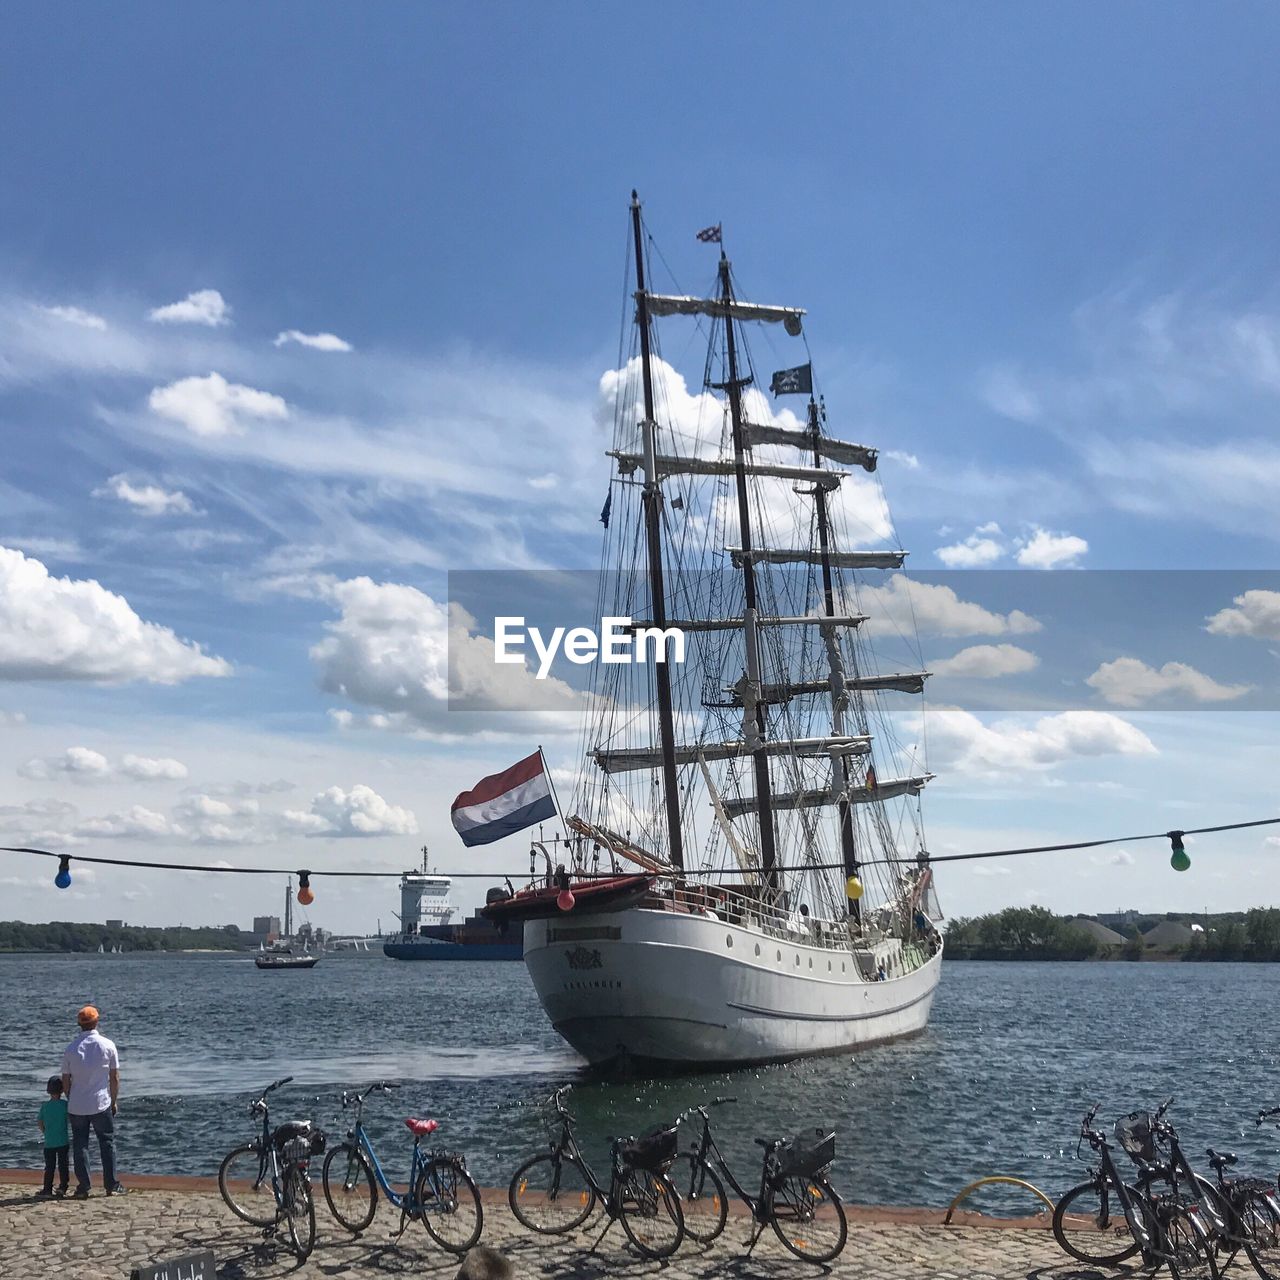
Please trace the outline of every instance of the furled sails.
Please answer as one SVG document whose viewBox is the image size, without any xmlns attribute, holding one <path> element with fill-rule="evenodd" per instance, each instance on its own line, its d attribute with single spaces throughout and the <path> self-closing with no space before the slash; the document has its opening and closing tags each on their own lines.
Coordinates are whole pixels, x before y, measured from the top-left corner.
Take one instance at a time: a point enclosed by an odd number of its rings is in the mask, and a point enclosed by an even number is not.
<svg viewBox="0 0 1280 1280">
<path fill-rule="evenodd" d="M 840 735 L 800 739 L 772 739 L 759 745 L 757 749 L 773 756 L 797 756 L 862 755 L 869 753 L 871 740 L 868 735 Z M 592 753 L 597 764 L 607 774 L 661 767 L 664 763 L 661 750 L 657 748 L 626 748 L 610 750 L 600 749 Z M 752 753 L 752 746 L 743 740 L 675 746 L 676 765 L 734 758 Z"/>
<path fill-rule="evenodd" d="M 650 316 L 661 317 L 676 315 L 694 316 L 699 315 L 715 318 L 729 317 L 737 321 L 754 321 L 783 324 L 789 334 L 796 337 L 801 332 L 804 309 L 798 308 L 755 304 L 737 299 L 707 298 L 688 296 L 663 295 L 638 291 L 635 295 L 637 301 L 645 300 Z"/>
<path fill-rule="evenodd" d="M 932 778 L 932 773 L 912 777 L 879 781 L 874 787 L 855 786 L 842 793 L 829 789 L 816 789 L 792 792 L 774 793 L 770 799 L 774 810 L 792 810 L 837 804 L 843 799 L 852 804 L 867 804 L 904 795 L 917 795 Z M 757 801 L 755 797 L 724 800 L 724 808 L 732 819 L 757 811 Z"/>
<path fill-rule="evenodd" d="M 876 471 L 878 453 L 876 449 L 803 431 L 795 431 L 771 425 L 743 422 L 745 443 L 748 448 L 765 444 L 787 445 L 811 453 L 816 449 L 818 455 L 832 461 L 860 466 L 868 472 Z"/>
<path fill-rule="evenodd" d="M 735 567 L 741 568 L 748 557 L 752 563 L 786 564 L 790 563 L 820 565 L 824 560 L 824 556 L 820 549 L 787 549 L 753 548 L 749 554 L 738 548 L 728 548 Z M 900 569 L 908 553 L 904 551 L 870 551 L 844 552 L 828 551 L 825 557 L 827 563 L 836 568 L 867 569 Z"/>
<path fill-rule="evenodd" d="M 837 487 L 848 473 L 811 467 L 760 463 L 743 463 L 744 473 L 749 476 L 771 477 L 815 484 L 830 489 Z M 726 476 L 737 475 L 737 465 L 732 459 L 726 460 L 658 455 L 654 461 L 659 477 L 675 474 Z M 620 475 L 629 475 L 645 465 L 643 455 L 609 450 L 609 455 L 617 460 Z"/>
<path fill-rule="evenodd" d="M 868 692 L 892 691 L 916 694 L 923 692 L 925 682 L 931 672 L 920 672 L 862 676 L 842 679 L 840 689 Z M 829 678 L 786 683 L 762 684 L 759 702 L 777 704 L 798 696 L 831 694 L 833 681 Z M 729 686 L 726 691 L 734 695 L 734 705 L 741 705 L 742 699 L 740 686 Z"/>
</svg>

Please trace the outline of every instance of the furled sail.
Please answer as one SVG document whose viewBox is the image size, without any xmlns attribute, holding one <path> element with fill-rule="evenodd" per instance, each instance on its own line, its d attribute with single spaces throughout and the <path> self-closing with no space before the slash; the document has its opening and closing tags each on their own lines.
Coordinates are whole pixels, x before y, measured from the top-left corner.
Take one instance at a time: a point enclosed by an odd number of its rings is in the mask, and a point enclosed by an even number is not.
<svg viewBox="0 0 1280 1280">
<path fill-rule="evenodd" d="M 923 692 L 925 681 L 931 673 L 921 672 L 863 676 L 843 679 L 840 686 L 845 690 L 874 691 L 894 691 L 914 694 Z M 767 703 L 780 703 L 793 697 L 809 695 L 824 695 L 832 693 L 832 680 L 828 678 L 786 683 L 762 684 L 760 700 Z M 741 705 L 741 694 L 737 685 L 728 687 L 726 691 L 734 695 L 734 705 Z"/>
<path fill-rule="evenodd" d="M 816 449 L 819 456 L 838 462 L 860 466 L 868 472 L 875 472 L 879 450 L 865 446 L 803 431 L 796 431 L 771 425 L 743 422 L 745 442 L 748 448 L 764 444 L 787 445 L 811 453 Z"/>
<path fill-rule="evenodd" d="M 800 739 L 773 739 L 763 743 L 761 749 L 770 755 L 823 756 L 832 754 L 861 755 L 870 751 L 870 735 L 839 735 Z M 663 757 L 660 748 L 599 749 L 592 753 L 597 765 L 607 774 L 636 770 L 662 767 Z M 687 764 L 700 760 L 711 761 L 735 758 L 750 753 L 751 747 L 743 740 L 676 746 L 675 751 L 676 764 Z"/>
<path fill-rule="evenodd" d="M 774 809 L 801 809 L 835 804 L 844 799 L 853 804 L 865 804 L 906 795 L 917 795 L 934 775 L 926 774 L 913 777 L 880 781 L 874 788 L 852 786 L 843 796 L 828 789 L 815 789 L 773 794 L 771 799 Z M 724 800 L 724 808 L 731 818 L 736 818 L 755 811 L 757 800 L 753 797 Z"/>
<path fill-rule="evenodd" d="M 796 617 L 764 616 L 757 617 L 757 625 L 763 627 L 791 626 L 856 627 L 869 620 L 867 615 L 847 615 L 833 616 L 805 615 Z M 745 618 L 739 617 L 712 619 L 669 620 L 664 624 L 666 628 L 690 632 L 701 632 L 744 628 Z M 630 625 L 633 630 L 657 626 L 650 620 L 633 620 Z"/>
<path fill-rule="evenodd" d="M 749 556 L 738 548 L 727 548 L 731 555 L 735 567 L 740 569 L 748 558 L 754 564 L 762 563 L 785 564 L 789 563 L 819 565 L 823 563 L 823 553 L 817 549 L 777 549 L 753 548 Z M 908 553 L 904 551 L 879 551 L 837 552 L 831 551 L 826 554 L 826 560 L 832 567 L 858 569 L 900 569 Z"/>
<path fill-rule="evenodd" d="M 771 477 L 816 484 L 825 488 L 836 488 L 849 473 L 818 468 L 780 464 L 764 464 L 748 463 L 743 465 L 745 474 L 752 476 Z M 654 460 L 659 477 L 675 474 L 731 476 L 736 475 L 736 465 L 733 460 L 723 460 L 657 455 Z M 645 465 L 641 454 L 611 451 L 608 455 L 617 459 L 620 475 L 629 475 Z"/>
<path fill-rule="evenodd" d="M 724 318 L 728 316 L 737 321 L 757 321 L 769 323 L 783 323 L 788 333 L 796 337 L 801 331 L 804 308 L 762 305 L 735 299 L 727 301 L 719 297 L 705 298 L 636 292 L 636 300 L 645 299 L 650 316 L 661 317 L 676 315 L 701 315 L 713 318 Z"/>
</svg>

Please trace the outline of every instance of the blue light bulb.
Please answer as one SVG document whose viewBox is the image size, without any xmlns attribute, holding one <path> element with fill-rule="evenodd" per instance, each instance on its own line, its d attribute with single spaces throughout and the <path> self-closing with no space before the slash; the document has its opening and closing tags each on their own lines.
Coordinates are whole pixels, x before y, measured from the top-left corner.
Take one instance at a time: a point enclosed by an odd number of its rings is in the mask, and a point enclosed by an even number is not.
<svg viewBox="0 0 1280 1280">
<path fill-rule="evenodd" d="M 70 859 L 67 855 L 60 857 L 60 865 L 54 881 L 56 887 L 63 889 L 70 887 L 72 880 L 69 867 Z"/>
</svg>

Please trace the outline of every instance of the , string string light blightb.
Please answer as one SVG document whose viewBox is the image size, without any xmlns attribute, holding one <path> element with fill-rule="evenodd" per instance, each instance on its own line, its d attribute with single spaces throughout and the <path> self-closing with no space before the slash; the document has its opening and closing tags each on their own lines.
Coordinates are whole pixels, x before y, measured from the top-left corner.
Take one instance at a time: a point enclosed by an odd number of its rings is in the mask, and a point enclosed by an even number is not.
<svg viewBox="0 0 1280 1280">
<path fill-rule="evenodd" d="M 1185 837 L 1280 825 L 1280 816 L 1257 820 L 1048 845 L 937 855 L 923 851 L 912 857 L 893 857 L 861 861 L 860 866 L 887 865 L 922 865 L 1084 850 L 1115 844 L 1131 844 L 1153 840 L 1170 840 L 1172 849 L 1170 864 L 1175 871 L 1187 871 L 1191 864 L 1183 843 Z M 59 859 L 59 869 L 54 882 L 61 889 L 71 884 L 70 865 L 72 860 L 90 864 L 207 874 L 298 875 L 297 901 L 306 906 L 315 900 L 310 884 L 311 876 L 354 878 L 400 878 L 403 872 L 341 869 L 318 871 L 307 869 L 199 865 L 61 853 L 38 848 L 0 846 L 2 852 Z M 455 879 L 519 879 L 522 873 L 495 871 L 442 871 Z M 584 869 L 573 871 L 576 879 L 611 878 L 616 872 Z M 688 873 L 703 877 L 741 876 L 741 870 L 711 869 Z M 855 901 L 854 886 L 861 892 L 861 882 L 855 875 L 846 881 L 846 896 Z M 843 863 L 806 864 L 809 870 L 842 869 Z"/>
</svg>

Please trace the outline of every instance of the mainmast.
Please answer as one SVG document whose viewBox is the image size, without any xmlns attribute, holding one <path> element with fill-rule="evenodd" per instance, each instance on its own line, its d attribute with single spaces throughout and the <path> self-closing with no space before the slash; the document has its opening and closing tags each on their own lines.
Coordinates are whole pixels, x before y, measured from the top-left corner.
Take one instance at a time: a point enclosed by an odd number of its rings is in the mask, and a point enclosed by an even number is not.
<svg viewBox="0 0 1280 1280">
<path fill-rule="evenodd" d="M 853 828 L 852 809 L 848 799 L 849 768 L 847 758 L 842 754 L 834 754 L 832 760 L 838 796 L 838 819 L 843 863 L 846 879 L 857 875 L 859 869 Z M 814 488 L 824 599 L 825 617 L 836 617 L 836 609 L 830 551 L 830 536 L 826 489 L 819 485 Z M 832 706 L 832 734 L 844 734 L 844 715 L 847 697 L 838 638 L 833 627 L 827 629 L 825 637 L 830 671 Z M 808 426 L 813 438 L 814 467 L 821 467 L 819 408 L 811 393 L 808 408 Z M 854 922 L 861 923 L 861 908 L 859 900 L 849 899 L 849 913 Z"/>
<path fill-rule="evenodd" d="M 744 698 L 744 739 L 753 759 L 762 869 L 765 882 L 771 890 L 777 890 L 776 845 L 768 754 L 765 747 L 766 709 L 760 694 L 762 679 L 758 625 L 759 616 L 754 568 L 741 393 L 752 379 L 739 377 L 732 306 L 733 294 L 728 260 L 722 249 L 719 267 L 721 301 L 724 305 L 727 369 L 727 381 L 716 388 L 727 392 L 731 414 L 744 590 L 744 634 L 747 692 Z"/>
<path fill-rule="evenodd" d="M 665 630 L 667 624 L 661 541 L 661 520 L 663 501 L 656 458 L 656 427 L 651 359 L 650 321 L 647 294 L 639 198 L 633 189 L 631 208 L 637 282 L 637 320 L 640 335 L 644 406 L 644 419 L 642 423 L 644 484 L 643 500 L 652 618 L 657 627 Z M 670 671 L 665 661 L 655 665 L 662 761 L 663 795 L 667 821 L 670 863 L 679 871 L 684 865 L 676 759 L 673 706 Z"/>
</svg>

